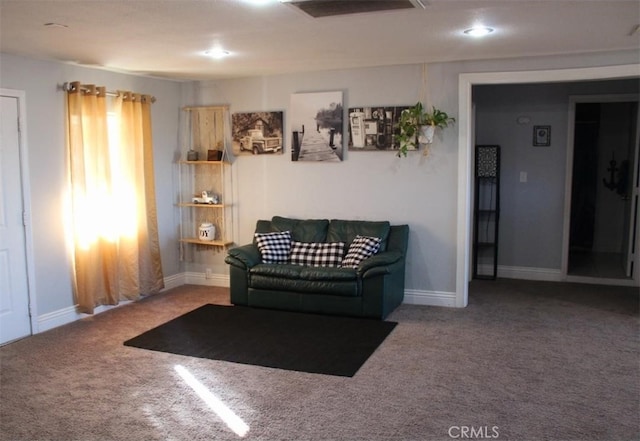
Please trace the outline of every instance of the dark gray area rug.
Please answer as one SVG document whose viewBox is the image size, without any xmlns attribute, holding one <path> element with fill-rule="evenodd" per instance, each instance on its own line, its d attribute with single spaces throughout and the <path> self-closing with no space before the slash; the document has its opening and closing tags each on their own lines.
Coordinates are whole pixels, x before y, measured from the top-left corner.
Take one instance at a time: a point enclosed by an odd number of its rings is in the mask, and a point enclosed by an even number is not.
<svg viewBox="0 0 640 441">
<path fill-rule="evenodd" d="M 207 304 L 125 342 L 127 346 L 182 355 L 312 373 L 352 377 L 396 326 L 396 322 L 359 318 L 341 317 L 253 308 L 240 306 L 224 306 Z"/>
</svg>

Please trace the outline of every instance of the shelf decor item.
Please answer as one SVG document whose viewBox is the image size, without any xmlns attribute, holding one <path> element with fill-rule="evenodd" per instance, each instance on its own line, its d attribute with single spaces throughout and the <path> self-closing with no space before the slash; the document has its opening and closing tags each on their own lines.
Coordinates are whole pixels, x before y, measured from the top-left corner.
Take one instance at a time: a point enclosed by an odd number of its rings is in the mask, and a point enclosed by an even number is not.
<svg viewBox="0 0 640 441">
<path fill-rule="evenodd" d="M 199 239 L 203 241 L 213 241 L 215 237 L 215 228 L 213 224 L 209 222 L 202 222 L 199 228 Z"/>
<path fill-rule="evenodd" d="M 207 160 L 210 161 L 218 161 L 222 160 L 223 152 L 220 150 L 216 150 L 210 149 L 208 150 L 207 151 Z"/>
<path fill-rule="evenodd" d="M 198 152 L 192 149 L 190 149 L 187 153 L 187 161 L 197 161 L 198 159 Z"/>
</svg>

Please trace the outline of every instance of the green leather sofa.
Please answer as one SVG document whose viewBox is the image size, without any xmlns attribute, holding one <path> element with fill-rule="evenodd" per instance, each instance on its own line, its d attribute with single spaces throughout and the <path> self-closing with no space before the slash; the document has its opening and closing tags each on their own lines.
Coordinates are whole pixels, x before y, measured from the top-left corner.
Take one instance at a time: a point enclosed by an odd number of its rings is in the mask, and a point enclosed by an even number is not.
<svg viewBox="0 0 640 441">
<path fill-rule="evenodd" d="M 290 232 L 293 241 L 306 242 L 344 242 L 346 250 L 357 235 L 381 238 L 379 251 L 361 262 L 356 268 L 313 266 L 303 266 L 290 263 L 263 263 L 261 253 L 256 242 L 230 249 L 224 261 L 230 265 L 230 284 L 231 304 L 295 311 L 385 319 L 403 301 L 404 293 L 405 263 L 409 229 L 408 225 L 391 225 L 387 222 L 344 220 L 309 219 L 303 220 L 276 216 L 269 220 L 258 220 L 255 233 Z"/>
</svg>

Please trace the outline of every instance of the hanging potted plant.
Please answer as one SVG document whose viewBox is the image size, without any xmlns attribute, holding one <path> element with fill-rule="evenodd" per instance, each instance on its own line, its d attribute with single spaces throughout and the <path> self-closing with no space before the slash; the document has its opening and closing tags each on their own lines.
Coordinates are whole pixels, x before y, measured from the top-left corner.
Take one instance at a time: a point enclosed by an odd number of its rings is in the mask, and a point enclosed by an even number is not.
<svg viewBox="0 0 640 441">
<path fill-rule="evenodd" d="M 445 128 L 455 122 L 455 118 L 451 117 L 445 112 L 438 109 L 433 106 L 431 112 L 425 110 L 421 102 L 417 102 L 414 106 L 410 107 L 402 112 L 399 119 L 399 133 L 397 138 L 399 142 L 399 149 L 397 157 L 406 156 L 409 149 L 417 149 L 419 144 L 429 144 L 433 141 L 433 137 L 436 128 Z"/>
</svg>

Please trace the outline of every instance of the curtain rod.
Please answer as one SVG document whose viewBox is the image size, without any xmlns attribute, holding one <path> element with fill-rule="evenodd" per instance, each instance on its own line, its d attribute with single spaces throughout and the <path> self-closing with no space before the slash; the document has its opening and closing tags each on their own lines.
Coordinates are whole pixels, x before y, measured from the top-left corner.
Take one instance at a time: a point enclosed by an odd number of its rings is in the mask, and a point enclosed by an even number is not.
<svg viewBox="0 0 640 441">
<path fill-rule="evenodd" d="M 66 92 L 69 92 L 73 90 L 73 88 L 70 82 L 66 82 L 61 85 L 61 89 Z M 120 94 L 116 91 L 106 91 L 106 95 L 109 96 L 117 96 Z M 150 98 L 152 103 L 155 103 L 156 99 L 153 95 Z M 89 89 L 83 88 L 82 91 L 86 91 Z M 143 95 L 145 94 L 141 94 L 139 95 Z"/>
<path fill-rule="evenodd" d="M 228 110 L 230 105 L 226 104 L 222 104 L 220 105 L 215 105 L 207 106 L 209 105 L 199 106 L 188 106 L 182 107 L 182 110 L 188 111 L 193 110 L 198 110 L 217 109 L 221 109 Z"/>
</svg>

